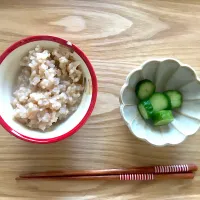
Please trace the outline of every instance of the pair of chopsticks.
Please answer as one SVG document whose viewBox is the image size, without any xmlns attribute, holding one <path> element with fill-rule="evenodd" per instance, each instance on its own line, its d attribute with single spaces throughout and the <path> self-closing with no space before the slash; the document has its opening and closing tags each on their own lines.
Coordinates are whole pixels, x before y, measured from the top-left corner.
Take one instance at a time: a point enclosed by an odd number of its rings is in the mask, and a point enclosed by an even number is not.
<svg viewBox="0 0 200 200">
<path fill-rule="evenodd" d="M 198 167 L 194 164 L 185 164 L 183 165 L 174 165 L 160 166 L 138 167 L 131 168 L 125 169 L 114 169 L 96 170 L 92 170 L 70 171 L 56 171 L 38 172 L 25 174 L 20 176 L 15 179 L 17 180 L 35 179 L 50 180 L 141 180 L 139 181 L 148 180 L 154 180 L 177 179 L 193 179 L 194 177 L 194 171 L 197 171 Z"/>
</svg>

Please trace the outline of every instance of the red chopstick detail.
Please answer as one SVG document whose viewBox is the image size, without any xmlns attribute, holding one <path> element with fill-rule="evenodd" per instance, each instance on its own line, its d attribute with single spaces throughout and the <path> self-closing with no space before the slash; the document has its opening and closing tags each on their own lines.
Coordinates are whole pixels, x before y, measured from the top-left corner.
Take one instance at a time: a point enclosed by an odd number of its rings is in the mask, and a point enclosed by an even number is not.
<svg viewBox="0 0 200 200">
<path fill-rule="evenodd" d="M 175 172 L 173 173 L 178 172 L 189 172 L 189 166 L 187 165 L 171 165 L 167 166 L 155 166 L 155 173 L 168 173 Z"/>
<path fill-rule="evenodd" d="M 129 180 L 143 181 L 147 180 L 146 181 L 155 179 L 154 178 L 154 174 L 120 174 L 119 179 L 122 180 L 126 180 L 124 181 Z"/>
</svg>

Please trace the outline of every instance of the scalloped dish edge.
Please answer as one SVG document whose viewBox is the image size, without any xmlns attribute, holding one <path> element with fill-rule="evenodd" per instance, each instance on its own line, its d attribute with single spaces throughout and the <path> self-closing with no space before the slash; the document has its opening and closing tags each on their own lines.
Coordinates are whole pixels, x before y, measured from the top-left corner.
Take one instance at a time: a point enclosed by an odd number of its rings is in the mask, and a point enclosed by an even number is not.
<svg viewBox="0 0 200 200">
<path fill-rule="evenodd" d="M 122 87 L 120 91 L 120 99 L 119 97 L 120 105 L 120 113 L 124 121 L 128 127 L 130 131 L 133 135 L 139 139 L 157 147 L 170 146 L 174 146 L 179 144 L 186 140 L 187 137 L 190 136 L 190 135 L 185 135 L 182 133 L 180 134 L 183 134 L 185 136 L 183 140 L 176 144 L 169 143 L 167 142 L 161 145 L 154 144 L 149 141 L 146 137 L 138 137 L 132 130 L 130 126 L 130 123 L 126 120 L 124 116 L 123 109 L 127 104 L 124 104 L 123 100 L 122 99 L 123 93 L 126 88 L 127 86 L 128 88 L 130 78 L 134 73 L 138 71 L 142 71 L 143 67 L 148 63 L 154 61 L 156 61 L 160 63 L 168 60 L 172 60 L 178 63 L 180 67 L 186 67 L 190 70 L 191 70 L 196 80 L 196 81 L 200 83 L 200 77 L 199 79 L 195 71 L 190 65 L 186 64 L 185 64 L 174 58 L 172 58 L 168 57 L 170 58 L 153 59 L 149 59 L 141 64 L 140 66 L 132 70 L 127 76 L 125 80 L 125 82 Z M 195 132 L 191 135 L 193 135 L 197 132 Z"/>
</svg>

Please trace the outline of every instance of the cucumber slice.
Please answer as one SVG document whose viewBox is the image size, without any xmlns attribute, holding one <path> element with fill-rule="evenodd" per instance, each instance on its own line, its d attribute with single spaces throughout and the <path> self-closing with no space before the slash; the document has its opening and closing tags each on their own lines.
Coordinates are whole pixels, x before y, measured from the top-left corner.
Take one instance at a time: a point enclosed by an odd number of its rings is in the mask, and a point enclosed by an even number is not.
<svg viewBox="0 0 200 200">
<path fill-rule="evenodd" d="M 140 102 L 138 106 L 138 109 L 141 115 L 144 119 L 150 119 L 153 113 L 153 108 L 149 100 L 145 100 L 141 102 Z"/>
<path fill-rule="evenodd" d="M 160 111 L 161 110 L 170 109 L 170 103 L 169 99 L 165 94 L 161 93 L 155 93 L 151 96 L 150 101 L 153 107 L 153 111 L 156 112 Z"/>
<path fill-rule="evenodd" d="M 149 80 L 145 79 L 141 81 L 140 81 L 137 83 L 135 91 L 137 96 L 140 100 L 144 100 L 149 98 L 155 91 L 155 85 Z"/>
<path fill-rule="evenodd" d="M 168 97 L 170 101 L 171 107 L 172 109 L 181 107 L 182 103 L 182 94 L 180 92 L 173 90 L 169 90 L 163 93 L 166 94 Z"/>
<path fill-rule="evenodd" d="M 157 126 L 166 125 L 173 121 L 174 119 L 173 115 L 171 110 L 161 110 L 161 111 L 154 113 L 153 118 L 154 125 Z"/>
</svg>

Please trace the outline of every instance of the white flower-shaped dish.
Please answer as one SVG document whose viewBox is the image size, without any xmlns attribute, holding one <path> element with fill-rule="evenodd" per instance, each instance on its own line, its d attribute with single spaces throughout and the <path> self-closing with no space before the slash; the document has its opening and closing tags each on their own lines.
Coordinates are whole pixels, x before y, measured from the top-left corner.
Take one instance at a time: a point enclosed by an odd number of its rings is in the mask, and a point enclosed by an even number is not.
<svg viewBox="0 0 200 200">
<path fill-rule="evenodd" d="M 133 135 L 152 144 L 157 146 L 174 145 L 178 144 L 184 141 L 188 135 L 192 135 L 196 133 L 200 127 L 200 80 L 195 73 L 195 72 L 189 65 L 183 64 L 179 61 L 175 59 L 167 58 L 169 59 L 160 59 L 150 60 L 141 65 L 140 67 L 134 70 L 127 76 L 126 81 L 121 90 L 120 95 L 120 108 L 121 114 L 126 123 Z M 166 126 L 155 127 L 144 120 L 141 116 L 137 108 L 138 100 L 135 94 L 135 87 L 138 82 L 138 81 L 145 79 L 148 79 L 154 82 L 156 86 L 156 91 L 161 92 L 167 90 L 177 90 L 181 92 L 183 96 L 183 103 L 181 108 L 174 111 L 173 113 L 175 118 L 173 122 Z"/>
</svg>

